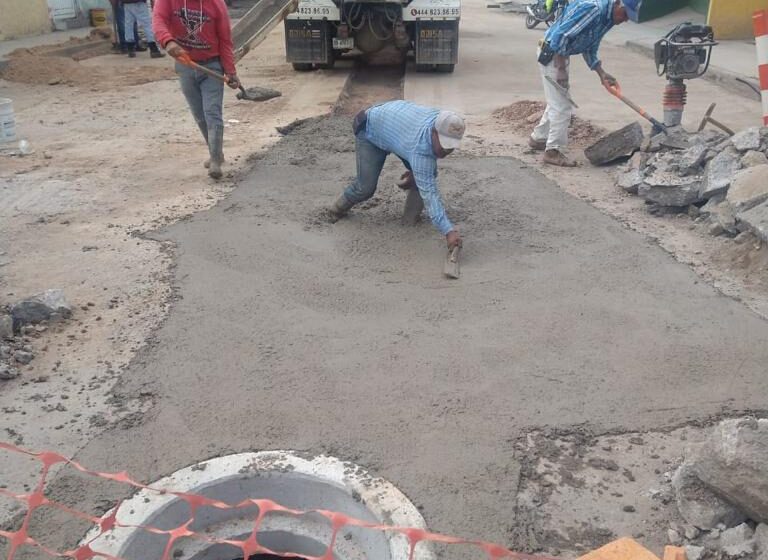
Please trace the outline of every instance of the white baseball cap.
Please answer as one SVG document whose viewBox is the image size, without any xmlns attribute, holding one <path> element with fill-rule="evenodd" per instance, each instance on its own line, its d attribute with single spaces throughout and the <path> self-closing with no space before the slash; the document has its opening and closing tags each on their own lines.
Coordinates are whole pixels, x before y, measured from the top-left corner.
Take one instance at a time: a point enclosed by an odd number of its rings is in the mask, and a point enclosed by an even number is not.
<svg viewBox="0 0 768 560">
<path fill-rule="evenodd" d="M 451 111 L 441 111 L 437 117 L 435 124 L 435 128 L 438 134 L 440 145 L 445 149 L 455 149 L 459 147 L 465 131 L 465 122 L 463 118 L 457 114 Z"/>
</svg>

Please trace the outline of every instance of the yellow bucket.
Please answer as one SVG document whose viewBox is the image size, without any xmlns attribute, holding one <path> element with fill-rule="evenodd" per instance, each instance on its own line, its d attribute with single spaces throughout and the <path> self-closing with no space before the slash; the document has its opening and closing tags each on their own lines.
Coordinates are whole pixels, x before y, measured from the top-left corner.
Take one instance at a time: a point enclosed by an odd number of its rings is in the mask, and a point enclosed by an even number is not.
<svg viewBox="0 0 768 560">
<path fill-rule="evenodd" d="M 104 9 L 90 9 L 90 19 L 92 27 L 102 27 L 108 25 L 107 15 L 107 11 Z"/>
</svg>

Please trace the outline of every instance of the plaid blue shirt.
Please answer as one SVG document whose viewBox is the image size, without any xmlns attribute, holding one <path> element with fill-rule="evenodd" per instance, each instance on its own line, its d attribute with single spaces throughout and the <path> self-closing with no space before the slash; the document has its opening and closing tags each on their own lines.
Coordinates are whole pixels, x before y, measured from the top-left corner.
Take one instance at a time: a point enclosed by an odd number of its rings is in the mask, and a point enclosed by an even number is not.
<svg viewBox="0 0 768 560">
<path fill-rule="evenodd" d="M 421 106 L 405 101 L 393 101 L 371 107 L 367 112 L 366 139 L 382 150 L 395 154 L 408 163 L 428 213 L 435 227 L 444 235 L 454 229 L 446 214 L 437 185 L 437 161 L 432 149 L 432 132 L 439 110 Z"/>
<path fill-rule="evenodd" d="M 612 16 L 614 0 L 573 0 L 566 9 L 561 18 L 546 32 L 545 39 L 554 52 L 562 56 L 582 54 L 589 68 L 593 70 L 599 65 L 598 51 L 602 38 L 614 25 Z"/>
</svg>

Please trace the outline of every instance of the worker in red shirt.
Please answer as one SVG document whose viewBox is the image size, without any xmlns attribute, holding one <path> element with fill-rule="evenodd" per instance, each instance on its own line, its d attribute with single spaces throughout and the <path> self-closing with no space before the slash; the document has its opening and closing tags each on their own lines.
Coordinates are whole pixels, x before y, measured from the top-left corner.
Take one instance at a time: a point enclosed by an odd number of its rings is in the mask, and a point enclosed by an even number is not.
<svg viewBox="0 0 768 560">
<path fill-rule="evenodd" d="M 153 26 L 156 37 L 168 54 L 177 59 L 175 68 L 180 77 L 181 87 L 196 122 L 208 145 L 210 158 L 205 163 L 210 177 L 217 179 L 222 177 L 223 151 L 223 83 L 179 62 L 179 57 L 186 55 L 197 63 L 226 76 L 228 86 L 236 90 L 240 85 L 236 72 L 230 20 L 224 0 L 154 0 Z"/>
</svg>

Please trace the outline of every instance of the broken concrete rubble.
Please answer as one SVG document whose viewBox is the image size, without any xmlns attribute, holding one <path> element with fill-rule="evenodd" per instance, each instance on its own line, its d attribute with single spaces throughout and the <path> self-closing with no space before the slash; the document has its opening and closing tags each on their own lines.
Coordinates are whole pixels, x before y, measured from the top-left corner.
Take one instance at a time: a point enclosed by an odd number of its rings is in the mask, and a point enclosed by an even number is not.
<svg viewBox="0 0 768 560">
<path fill-rule="evenodd" d="M 677 164 L 680 173 L 684 175 L 691 175 L 699 173 L 701 167 L 705 161 L 707 154 L 709 150 L 707 146 L 702 144 L 696 144 L 680 154 Z"/>
<path fill-rule="evenodd" d="M 639 186 L 643 183 L 644 176 L 640 170 L 636 169 L 630 169 L 620 175 L 617 181 L 618 186 L 627 192 L 633 194 L 637 194 Z"/>
<path fill-rule="evenodd" d="M 699 193 L 701 182 L 695 179 L 679 184 L 664 184 L 664 180 L 657 176 L 644 179 L 646 180 L 638 187 L 638 194 L 647 201 L 661 206 L 682 208 L 699 201 L 700 197 Z"/>
<path fill-rule="evenodd" d="M 705 548 L 700 546 L 688 545 L 684 547 L 686 555 L 686 560 L 701 560 L 704 556 L 705 552 Z"/>
<path fill-rule="evenodd" d="M 607 135 L 585 150 L 585 154 L 588 160 L 594 165 L 604 165 L 622 157 L 630 156 L 640 148 L 644 137 L 643 131 L 641 125 L 637 122 L 635 122 Z"/>
<path fill-rule="evenodd" d="M 734 557 L 740 557 L 754 553 L 755 549 L 754 531 L 747 523 L 743 523 L 735 527 L 723 531 L 720 537 L 720 548 L 727 556 Z"/>
<path fill-rule="evenodd" d="M 18 370 L 6 364 L 0 363 L 0 381 L 4 381 L 11 380 L 17 378 L 20 374 Z"/>
<path fill-rule="evenodd" d="M 672 483 L 679 512 L 685 521 L 698 528 L 707 530 L 715 528 L 721 523 L 727 526 L 733 526 L 746 520 L 747 516 L 736 507 L 718 496 L 703 484 L 692 470 L 690 463 L 683 463 L 674 474 Z"/>
<path fill-rule="evenodd" d="M 741 159 L 741 163 L 744 168 L 754 167 L 760 165 L 768 164 L 768 157 L 764 152 L 752 150 L 747 152 Z"/>
<path fill-rule="evenodd" d="M 66 299 L 62 290 L 56 289 L 51 289 L 39 294 L 35 295 L 12 306 L 11 311 L 14 321 L 14 326 L 18 327 L 25 324 L 33 324 L 52 319 L 57 315 L 63 318 L 71 317 L 72 309 Z"/>
<path fill-rule="evenodd" d="M 739 227 L 744 228 L 752 233 L 758 238 L 764 242 L 768 242 L 768 202 L 765 202 L 749 210 L 738 213 L 737 218 Z"/>
<path fill-rule="evenodd" d="M 755 543 L 756 544 L 757 560 L 768 560 L 768 524 L 759 524 L 756 528 L 754 535 Z"/>
<path fill-rule="evenodd" d="M 736 211 L 746 211 L 768 200 L 768 165 L 760 165 L 743 170 L 737 173 L 729 190 L 726 199 L 733 206 Z"/>
<path fill-rule="evenodd" d="M 759 127 L 752 127 L 736 133 L 731 139 L 733 146 L 740 151 L 759 150 L 761 146 L 761 132 Z"/>
<path fill-rule="evenodd" d="M 735 173 L 741 168 L 740 154 L 731 148 L 727 148 L 720 152 L 707 163 L 705 171 L 705 179 L 701 193 L 702 199 L 706 200 L 714 196 L 727 192 Z"/>
<path fill-rule="evenodd" d="M 655 215 L 686 212 L 698 221 L 709 220 L 704 225 L 712 236 L 726 234 L 733 237 L 744 231 L 749 231 L 764 241 L 768 241 L 768 208 L 761 205 L 768 200 L 768 127 L 758 128 L 753 127 L 730 137 L 714 130 L 705 130 L 691 135 L 680 128 L 673 130 L 669 138 L 658 135 L 644 140 L 640 152 L 636 153 L 617 175 L 615 184 L 624 191 L 638 195 L 646 200 L 648 211 Z"/>
<path fill-rule="evenodd" d="M 692 473 L 712 491 L 743 511 L 753 520 L 761 522 L 768 521 L 768 419 L 741 418 L 722 421 L 713 431 L 703 444 L 697 448 L 688 459 Z"/>
<path fill-rule="evenodd" d="M 0 340 L 4 339 L 8 339 L 13 337 L 13 319 L 11 315 L 3 313 L 0 316 Z"/>
</svg>

